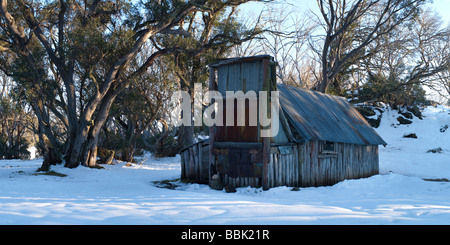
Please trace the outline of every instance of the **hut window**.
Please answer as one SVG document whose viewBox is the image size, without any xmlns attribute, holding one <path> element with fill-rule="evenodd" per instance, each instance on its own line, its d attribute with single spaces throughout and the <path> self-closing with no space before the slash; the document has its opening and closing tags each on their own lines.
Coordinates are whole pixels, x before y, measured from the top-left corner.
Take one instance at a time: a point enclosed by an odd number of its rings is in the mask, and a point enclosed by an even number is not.
<svg viewBox="0 0 450 245">
<path fill-rule="evenodd" d="M 335 146 L 334 142 L 326 141 L 323 144 L 323 146 L 322 151 L 325 152 L 334 152 L 335 150 Z"/>
</svg>

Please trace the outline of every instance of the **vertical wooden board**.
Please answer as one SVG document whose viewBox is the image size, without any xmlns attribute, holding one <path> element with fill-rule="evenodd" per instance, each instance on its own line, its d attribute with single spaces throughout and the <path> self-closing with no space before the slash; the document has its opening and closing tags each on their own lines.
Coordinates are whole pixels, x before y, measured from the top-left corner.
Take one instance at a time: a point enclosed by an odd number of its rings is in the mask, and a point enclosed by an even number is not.
<svg viewBox="0 0 450 245">
<path fill-rule="evenodd" d="M 184 168 L 185 174 L 185 178 L 188 178 L 189 174 L 190 164 L 190 158 L 189 151 L 190 150 L 186 149 L 183 154 L 184 155 L 185 163 L 185 170 Z"/>
<path fill-rule="evenodd" d="M 320 186 L 320 167 L 318 159 L 319 151 L 319 145 L 318 141 L 314 141 L 314 159 L 313 157 L 315 168 L 316 166 L 315 177 L 315 186 Z"/>
<path fill-rule="evenodd" d="M 340 169 L 341 171 L 340 162 L 341 164 L 340 159 L 340 152 L 339 154 L 340 147 L 340 143 L 336 143 L 335 146 L 335 150 L 337 153 L 338 154 L 336 159 L 335 168 L 335 173 L 334 178 L 336 182 L 336 183 L 340 181 Z"/>
<path fill-rule="evenodd" d="M 227 141 L 226 140 L 226 126 L 225 122 L 227 121 L 226 111 L 227 111 L 226 101 L 224 100 L 222 104 L 223 112 L 222 110 L 223 120 L 223 126 L 218 126 L 214 125 L 211 127 L 210 128 L 210 136 L 213 128 L 214 126 L 215 132 L 215 137 L 214 141 L 219 142 Z"/>
<path fill-rule="evenodd" d="M 274 186 L 278 186 L 280 185 L 279 174 L 279 169 L 278 154 L 274 154 L 274 172 L 275 182 Z"/>
<path fill-rule="evenodd" d="M 314 186 L 314 173 L 315 175 L 314 169 L 313 150 L 313 141 L 309 142 L 308 154 L 309 158 L 309 180 L 308 185 L 313 186 Z"/>
<path fill-rule="evenodd" d="M 309 159 L 308 155 L 309 151 L 308 150 L 307 143 L 306 143 L 302 145 L 301 150 L 302 150 L 301 157 L 303 161 L 302 160 L 301 168 L 301 172 L 302 186 L 307 186 L 309 182 L 309 175 L 310 177 L 309 170 Z"/>
<path fill-rule="evenodd" d="M 311 174 L 311 178 L 310 182 L 311 186 L 315 186 L 316 172 L 317 172 L 316 168 L 316 164 L 315 160 L 317 159 L 316 156 L 314 147 L 314 143 L 312 140 L 310 143 L 310 160 Z"/>
<path fill-rule="evenodd" d="M 309 181 L 309 175 L 308 160 L 309 158 L 307 157 L 308 153 L 307 148 L 307 142 L 298 146 L 300 151 L 299 155 L 300 171 L 300 175 L 301 185 L 302 187 L 306 187 Z"/>
<path fill-rule="evenodd" d="M 282 180 L 283 186 L 287 186 L 287 179 L 288 171 L 287 166 L 286 155 L 282 154 L 280 154 L 280 157 L 282 165 Z"/>
<path fill-rule="evenodd" d="M 218 91 L 223 95 L 221 96 L 225 96 L 225 92 L 227 91 L 227 86 L 229 78 L 229 66 L 221 66 L 217 68 L 218 72 L 218 76 L 217 87 Z"/>
<path fill-rule="evenodd" d="M 375 174 L 379 174 L 379 147 L 378 145 L 374 145 L 375 149 L 374 157 L 375 159 L 374 158 L 375 170 Z"/>
<path fill-rule="evenodd" d="M 358 177 L 362 175 L 362 167 L 360 163 L 360 159 L 361 159 L 360 155 L 361 151 L 360 147 L 356 146 L 358 145 L 353 145 L 354 149 L 355 156 L 354 158 L 354 162 L 356 166 L 355 167 L 356 169 L 354 177 L 355 179 L 360 178 Z"/>
<path fill-rule="evenodd" d="M 357 145 L 352 145 L 353 149 L 352 151 L 353 153 L 353 178 L 356 179 L 360 176 L 361 176 L 361 165 L 359 163 L 359 147 L 355 146 Z"/>
<path fill-rule="evenodd" d="M 350 169 L 349 178 L 352 179 L 354 178 L 355 168 L 354 159 L 355 161 L 354 146 L 351 144 L 349 144 L 349 153 L 348 151 L 349 157 L 349 161 Z"/>
<path fill-rule="evenodd" d="M 272 179 L 273 179 L 272 183 L 272 187 L 277 186 L 277 173 L 276 158 L 276 154 L 273 154 L 272 171 Z"/>
<path fill-rule="evenodd" d="M 367 151 L 366 153 L 367 147 L 365 146 L 358 146 L 360 154 L 359 164 L 361 167 L 361 172 L 359 177 L 358 175 L 358 178 L 365 177 L 367 177 L 368 168 L 368 164 L 366 156 L 368 156 Z"/>
<path fill-rule="evenodd" d="M 287 161 L 287 155 L 284 155 L 283 158 L 283 173 L 282 171 L 283 177 L 283 183 L 284 181 L 283 185 L 288 185 L 288 175 L 289 171 Z"/>
<path fill-rule="evenodd" d="M 301 182 L 301 177 L 300 175 L 301 171 L 300 166 L 301 166 L 300 162 L 299 147 L 298 145 L 295 146 L 296 152 L 296 156 L 295 154 L 296 160 L 295 158 L 296 168 L 296 186 L 299 187 Z"/>
<path fill-rule="evenodd" d="M 272 182 L 273 178 L 272 174 L 273 158 L 274 153 L 270 154 L 269 160 L 267 168 L 268 174 L 268 187 L 271 188 L 272 186 Z"/>
<path fill-rule="evenodd" d="M 286 180 L 286 186 L 290 186 L 290 176 L 291 172 L 290 165 L 290 154 L 286 154 L 285 157 L 285 164 L 286 168 L 285 172 Z"/>
<path fill-rule="evenodd" d="M 286 182 L 287 186 L 291 186 L 291 172 L 292 174 L 291 165 L 290 158 L 291 154 L 286 154 L 286 168 L 287 166 L 286 175 Z"/>
<path fill-rule="evenodd" d="M 183 154 L 184 155 L 185 163 L 185 167 L 184 172 L 185 174 L 185 178 L 187 178 L 189 169 L 189 154 L 188 149 L 186 149 Z"/>
<path fill-rule="evenodd" d="M 185 163 L 184 156 L 184 152 L 180 152 L 181 168 L 181 179 L 185 179 L 186 178 L 185 175 Z"/>
<path fill-rule="evenodd" d="M 260 92 L 262 88 L 261 84 L 262 84 L 261 72 L 262 74 L 262 63 L 261 59 L 256 61 L 249 62 L 243 63 L 243 64 L 241 68 L 241 75 L 242 83 L 245 79 L 245 84 L 246 84 L 244 93 L 245 92 L 250 91 L 254 91 L 258 93 L 259 90 Z"/>
<path fill-rule="evenodd" d="M 361 178 L 361 177 L 365 176 L 366 163 L 364 162 L 365 156 L 365 146 L 362 146 L 356 145 L 358 149 L 358 164 L 360 171 L 358 176 L 357 177 L 357 178 Z"/>
<path fill-rule="evenodd" d="M 208 183 L 209 181 L 209 145 L 203 145 L 202 152 L 202 162 L 203 170 L 202 175 L 205 183 Z"/>
<path fill-rule="evenodd" d="M 275 162 L 276 154 L 272 154 L 271 167 L 270 169 L 271 173 L 272 180 L 271 181 L 271 187 L 277 186 L 276 185 L 276 167 Z"/>
<path fill-rule="evenodd" d="M 283 185 L 283 173 L 282 175 L 283 169 L 283 162 L 280 156 L 280 154 L 277 154 L 277 158 L 278 166 L 277 164 L 278 170 L 277 168 L 278 174 L 278 184 L 276 185 L 280 186 Z"/>
<path fill-rule="evenodd" d="M 337 183 L 336 180 L 337 179 L 336 177 L 337 167 L 336 169 L 337 161 L 337 157 L 332 157 L 331 159 L 330 157 L 329 176 L 330 180 L 330 184 L 334 184 Z"/>
<path fill-rule="evenodd" d="M 282 186 L 283 184 L 283 163 L 282 159 L 278 153 L 277 157 L 278 163 L 278 180 L 279 178 L 278 186 Z"/>
<path fill-rule="evenodd" d="M 211 178 L 214 173 L 215 175 L 216 170 L 215 169 L 215 158 L 216 158 L 214 154 L 212 154 L 212 150 L 214 145 L 216 135 L 216 126 L 214 125 L 209 128 L 209 138 L 208 159 L 208 167 L 207 165 L 208 171 L 208 181 L 210 186 L 211 184 L 212 178 Z M 209 91 L 219 91 L 218 87 L 218 83 L 216 82 L 216 69 L 215 69 L 211 67 L 209 69 Z M 217 71 L 219 77 L 220 73 L 221 72 Z M 217 78 L 218 82 L 220 78 Z"/>
<path fill-rule="evenodd" d="M 275 157 L 275 168 L 276 182 L 276 186 L 280 186 L 281 185 L 280 176 L 280 167 L 279 158 L 279 154 L 276 154 Z"/>
<path fill-rule="evenodd" d="M 341 181 L 345 179 L 345 167 L 343 157 L 344 159 L 343 150 L 343 143 L 338 143 L 338 154 L 339 152 L 338 161 L 338 165 L 339 169 L 338 174 L 338 181 Z"/>
<path fill-rule="evenodd" d="M 289 171 L 289 175 L 288 173 L 289 178 L 288 183 L 289 181 L 289 186 L 293 186 L 293 175 L 294 171 L 293 170 L 293 166 L 292 159 L 293 153 L 291 154 L 289 154 L 288 159 Z"/>
<path fill-rule="evenodd" d="M 344 178 L 347 179 L 350 177 L 350 170 L 349 172 L 350 166 L 350 161 L 349 148 L 348 144 L 345 144 L 343 145 L 344 151 L 343 157 L 344 161 L 344 166 L 345 170 L 344 174 Z"/>
<path fill-rule="evenodd" d="M 236 63 L 229 65 L 229 77 L 227 91 L 236 91 L 244 89 L 242 87 L 243 84 L 242 81 L 241 71 L 241 67 L 246 65 L 243 63 Z"/>
<path fill-rule="evenodd" d="M 373 145 L 372 148 L 373 146 L 372 152 L 373 150 L 372 154 L 372 158 L 373 170 L 374 168 L 373 172 L 373 175 L 379 174 L 379 170 L 378 157 L 378 145 Z"/>
<path fill-rule="evenodd" d="M 307 184 L 305 185 L 310 186 L 314 186 L 313 181 L 313 172 L 311 156 L 312 152 L 312 146 L 311 148 L 312 142 L 308 142 L 306 143 L 307 145 L 305 154 L 307 157 L 307 176 L 308 174 Z"/>
<path fill-rule="evenodd" d="M 194 180 L 198 182 L 199 180 L 199 166 L 198 161 L 199 163 L 198 154 L 198 148 L 196 146 L 198 145 L 194 145 L 190 147 L 192 149 L 192 153 L 194 157 L 194 169 L 193 173 L 194 177 Z"/>
<path fill-rule="evenodd" d="M 316 185 L 321 186 L 322 186 L 326 184 L 326 177 L 327 177 L 325 172 L 328 158 L 318 158 L 319 167 L 318 178 L 317 177 L 318 184 Z"/>
<path fill-rule="evenodd" d="M 305 144 L 299 144 L 298 147 L 299 153 L 298 157 L 299 167 L 299 186 L 303 187 L 306 179 L 305 168 L 306 170 L 305 163 Z"/>
<path fill-rule="evenodd" d="M 189 155 L 189 166 L 188 179 L 190 179 L 195 180 L 195 176 L 194 172 L 195 166 L 194 167 L 195 163 L 193 153 L 193 151 L 191 147 L 189 149 L 188 147 Z"/>
<path fill-rule="evenodd" d="M 346 165 L 346 169 L 345 178 L 347 179 L 351 178 L 351 155 L 350 146 L 349 144 L 345 144 L 345 153 Z"/>
<path fill-rule="evenodd" d="M 311 184 L 314 186 L 318 186 L 316 185 L 317 181 L 318 169 L 318 165 L 317 160 L 318 160 L 316 152 L 316 148 L 315 141 L 311 141 L 311 168 L 312 172 L 311 177 Z"/>
<path fill-rule="evenodd" d="M 359 163 L 360 155 L 359 157 L 360 152 L 360 148 L 355 145 L 351 145 L 353 146 L 353 151 L 352 151 L 354 155 L 353 160 L 354 167 L 353 176 L 354 179 L 359 178 L 357 177 L 361 176 L 361 170 L 362 166 Z"/>
<path fill-rule="evenodd" d="M 298 179 L 296 179 L 297 173 L 296 175 L 297 165 L 296 157 L 297 149 L 296 151 L 297 147 L 295 145 L 293 148 L 293 153 L 291 158 L 292 164 L 291 162 L 292 166 L 292 182 L 293 186 L 297 186 L 296 180 Z"/>
<path fill-rule="evenodd" d="M 273 161 L 272 163 L 273 154 L 270 155 L 270 160 L 268 164 L 268 188 L 271 188 L 272 186 L 273 177 L 272 175 L 272 171 Z"/>
<path fill-rule="evenodd" d="M 321 186 L 325 185 L 326 181 L 326 176 L 325 171 L 327 162 L 327 158 L 318 158 L 318 163 L 319 168 L 317 180 L 317 186 Z"/>
<path fill-rule="evenodd" d="M 198 160 L 199 170 L 199 178 L 200 182 L 203 182 L 203 158 L 202 160 L 203 154 L 202 143 L 197 143 Z"/>
<path fill-rule="evenodd" d="M 288 180 L 289 174 L 288 157 L 287 153 L 284 157 L 283 161 L 284 167 L 284 172 L 283 170 L 284 178 L 284 185 L 288 186 L 289 178 Z"/>
<path fill-rule="evenodd" d="M 277 154 L 278 158 L 279 167 L 278 171 L 279 181 L 278 185 L 281 186 L 284 184 L 283 167 L 284 164 L 283 159 L 281 154 Z"/>
<path fill-rule="evenodd" d="M 295 152 L 292 156 L 292 172 L 293 170 L 292 177 L 292 184 L 293 186 L 297 186 L 297 176 L 296 172 L 297 168 L 297 162 L 295 160 Z"/>
</svg>

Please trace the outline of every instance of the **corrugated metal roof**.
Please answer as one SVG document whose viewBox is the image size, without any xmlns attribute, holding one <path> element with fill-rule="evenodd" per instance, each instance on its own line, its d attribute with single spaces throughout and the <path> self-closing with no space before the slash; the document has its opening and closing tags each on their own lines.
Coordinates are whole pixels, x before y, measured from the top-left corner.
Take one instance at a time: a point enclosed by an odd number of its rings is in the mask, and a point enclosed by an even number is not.
<svg viewBox="0 0 450 245">
<path fill-rule="evenodd" d="M 287 115 L 286 116 L 293 126 L 305 140 L 316 140 L 356 144 L 363 145 L 386 145 L 386 143 L 366 121 L 356 109 L 352 106 L 342 97 L 334 96 L 318 92 L 285 85 L 281 84 L 277 84 L 277 89 L 280 93 L 280 105 Z"/>
</svg>

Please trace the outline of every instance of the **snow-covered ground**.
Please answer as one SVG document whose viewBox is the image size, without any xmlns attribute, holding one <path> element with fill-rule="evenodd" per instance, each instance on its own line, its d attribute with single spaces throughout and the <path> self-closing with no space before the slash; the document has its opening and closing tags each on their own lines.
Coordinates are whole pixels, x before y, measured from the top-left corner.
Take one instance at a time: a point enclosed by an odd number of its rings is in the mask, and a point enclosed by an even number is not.
<svg viewBox="0 0 450 245">
<path fill-rule="evenodd" d="M 36 175 L 35 170 L 40 166 L 42 159 L 24 160 L 0 160 L 0 224 L 200 224 L 384 224 L 450 224 L 450 182 L 440 181 L 426 181 L 422 179 L 450 179 L 450 129 L 440 132 L 441 127 L 450 124 L 450 109 L 443 107 L 429 107 L 424 112 L 424 120 L 415 119 L 412 125 L 397 125 L 398 112 L 390 111 L 385 112 L 380 126 L 377 130 L 389 145 L 380 147 L 380 174 L 366 179 L 346 180 L 333 186 L 304 188 L 294 191 L 286 187 L 273 188 L 267 191 L 256 188 L 239 188 L 235 194 L 212 190 L 207 185 L 191 184 L 182 184 L 175 190 L 155 187 L 154 181 L 177 179 L 180 174 L 179 157 L 159 159 L 149 157 L 141 165 L 133 164 L 129 167 L 123 162 L 113 165 L 107 165 L 104 170 L 84 168 L 68 169 L 61 166 L 54 166 L 51 170 L 68 176 Z M 427 153 L 428 150 L 441 147 L 442 153 Z M 402 137 L 410 133 L 416 133 L 417 139 Z"/>
</svg>

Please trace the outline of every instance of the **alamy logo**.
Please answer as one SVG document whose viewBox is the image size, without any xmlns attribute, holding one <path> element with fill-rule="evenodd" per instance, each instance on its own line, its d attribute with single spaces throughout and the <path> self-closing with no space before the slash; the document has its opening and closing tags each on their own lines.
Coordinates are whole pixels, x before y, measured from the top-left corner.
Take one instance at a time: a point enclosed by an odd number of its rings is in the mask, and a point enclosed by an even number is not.
<svg viewBox="0 0 450 245">
<path fill-rule="evenodd" d="M 181 105 L 176 107 L 173 120 L 176 126 L 192 126 L 192 100 L 194 104 L 194 113 L 193 122 L 194 126 L 202 126 L 203 122 L 207 126 L 256 126 L 260 125 L 260 137 L 274 137 L 278 134 L 279 128 L 279 91 L 271 91 L 269 99 L 267 91 L 259 91 L 258 94 L 254 91 L 248 91 L 245 93 L 242 91 L 226 91 L 225 96 L 217 91 L 209 91 L 203 94 L 201 84 L 197 82 L 194 86 L 194 98 L 192 99 L 188 92 L 184 91 L 176 91 L 172 98 L 172 102 L 177 105 L 181 99 Z M 248 125 L 246 125 L 246 100 L 248 100 Z M 204 111 L 202 110 L 204 105 L 209 105 Z M 235 121 L 235 108 L 237 117 Z M 224 113 L 224 102 L 226 110 Z M 238 125 L 234 125 L 236 120 Z M 235 103 L 237 103 L 237 107 L 235 107 Z"/>
</svg>

